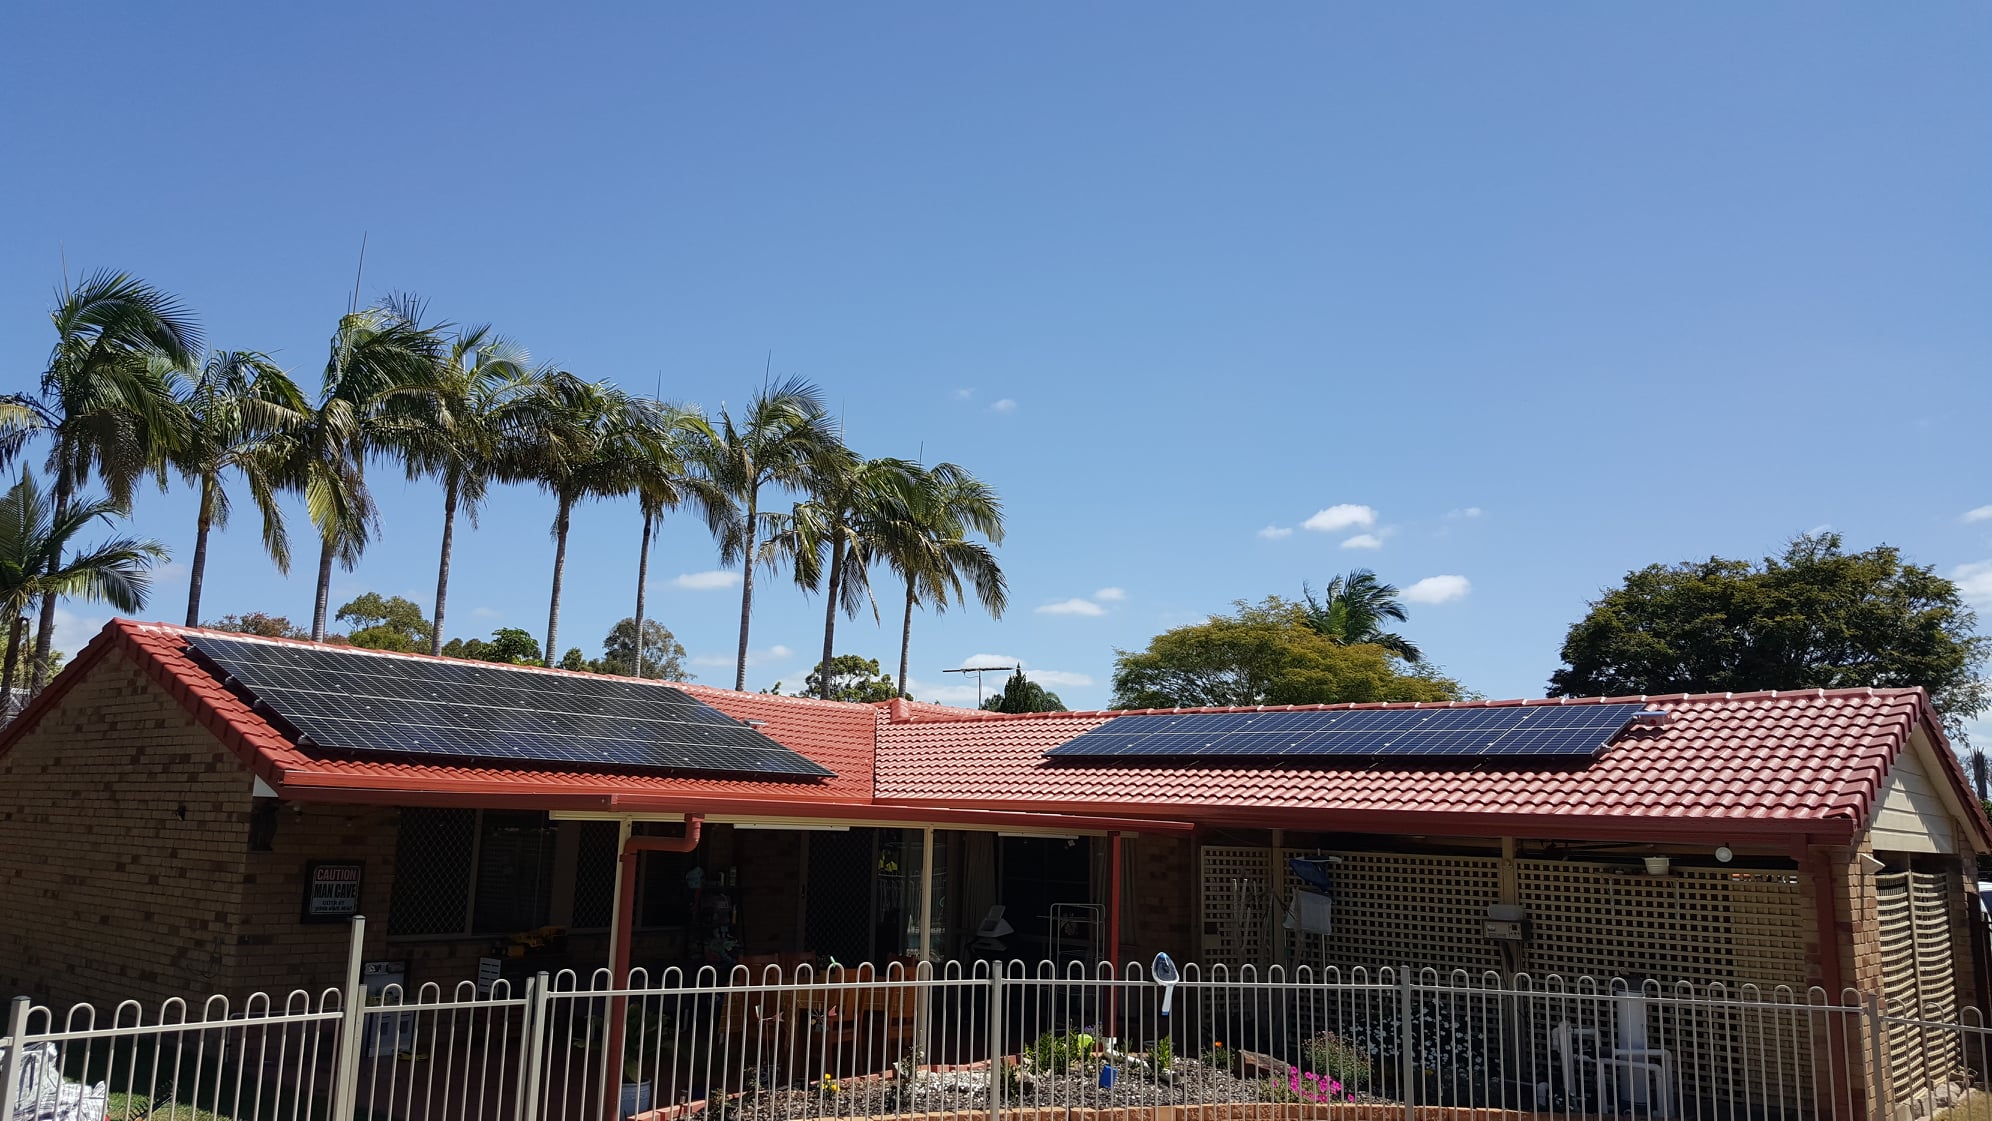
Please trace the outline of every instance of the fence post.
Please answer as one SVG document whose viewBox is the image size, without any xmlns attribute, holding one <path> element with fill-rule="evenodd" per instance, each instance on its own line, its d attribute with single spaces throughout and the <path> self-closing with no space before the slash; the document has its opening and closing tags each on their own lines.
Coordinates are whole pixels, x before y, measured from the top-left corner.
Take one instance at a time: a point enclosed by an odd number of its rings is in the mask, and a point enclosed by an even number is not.
<svg viewBox="0 0 1992 1121">
<path fill-rule="evenodd" d="M 1005 996 L 1004 963 L 997 959 L 991 962 L 992 968 L 989 990 L 988 1031 L 988 1047 L 990 1058 L 990 1121 L 1001 1121 L 1004 1109 L 1005 1075 L 1005 1056 L 1003 1015 Z"/>
<path fill-rule="evenodd" d="M 332 1103 L 328 1121 L 353 1121 L 356 1111 L 361 1048 L 364 1027 L 365 999 L 362 971 L 364 948 L 365 918 L 356 914 L 352 921 L 346 983 L 342 998 L 340 1044 L 334 1073 Z"/>
<path fill-rule="evenodd" d="M 19 1090 L 19 1077 L 23 1062 L 27 1024 L 31 1002 L 27 996 L 18 996 L 13 1000 L 10 1012 L 4 1053 L 0 1053 L 0 1119 L 11 1121 L 15 1114 Z"/>
<path fill-rule="evenodd" d="M 519 1067 L 520 1075 L 515 1115 L 519 1121 L 535 1121 L 540 1102 L 539 1084 L 543 1061 L 542 1046 L 546 1020 L 549 973 L 542 971 L 526 980 L 524 1020 L 521 1031 L 521 1044 L 523 1051 Z"/>
<path fill-rule="evenodd" d="M 1400 1084 L 1403 1097 L 1405 1121 L 1412 1121 L 1415 1113 L 1417 1065 L 1415 1061 L 1413 1003 L 1413 993 L 1410 967 L 1402 966 L 1399 975 L 1399 1017 Z"/>
<path fill-rule="evenodd" d="M 1888 1062 L 1888 1052 L 1881 994 L 1874 992 L 1863 994 L 1865 1003 L 1864 1015 L 1868 1028 L 1872 1072 L 1868 1080 L 1873 1105 L 1870 1116 L 1878 1121 L 1882 1121 L 1889 1115 L 1892 1095 Z"/>
</svg>

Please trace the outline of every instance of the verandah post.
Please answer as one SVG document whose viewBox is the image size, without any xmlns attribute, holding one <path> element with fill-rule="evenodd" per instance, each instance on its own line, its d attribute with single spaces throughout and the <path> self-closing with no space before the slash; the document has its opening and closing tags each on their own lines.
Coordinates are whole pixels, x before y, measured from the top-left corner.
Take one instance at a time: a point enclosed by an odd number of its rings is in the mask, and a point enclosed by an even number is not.
<svg viewBox="0 0 1992 1121">
<path fill-rule="evenodd" d="M 16 1115 L 15 1108 L 18 1097 L 20 1071 L 23 1063 L 26 1029 L 31 1003 L 27 996 L 18 996 L 12 1001 L 7 1032 L 7 1046 L 0 1058 L 0 1118 L 11 1119 Z"/>
<path fill-rule="evenodd" d="M 1398 1037 L 1401 1092 L 1403 1099 L 1405 1121 L 1413 1121 L 1415 1110 L 1417 1065 L 1415 1061 L 1414 1032 L 1414 1000 L 1410 966 L 1400 967 L 1399 984 L 1399 1028 Z"/>
</svg>

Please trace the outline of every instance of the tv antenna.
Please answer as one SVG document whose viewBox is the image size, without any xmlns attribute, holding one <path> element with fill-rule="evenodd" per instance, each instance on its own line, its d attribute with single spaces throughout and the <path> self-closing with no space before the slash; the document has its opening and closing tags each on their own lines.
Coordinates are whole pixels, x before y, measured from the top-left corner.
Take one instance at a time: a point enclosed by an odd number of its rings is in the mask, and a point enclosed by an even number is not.
<svg viewBox="0 0 1992 1121">
<path fill-rule="evenodd" d="M 1022 666 L 982 666 L 945 669 L 941 672 L 950 673 L 976 673 L 978 696 L 977 707 L 980 708 L 984 699 L 982 673 L 1000 671 L 1006 674 L 1022 673 Z"/>
</svg>

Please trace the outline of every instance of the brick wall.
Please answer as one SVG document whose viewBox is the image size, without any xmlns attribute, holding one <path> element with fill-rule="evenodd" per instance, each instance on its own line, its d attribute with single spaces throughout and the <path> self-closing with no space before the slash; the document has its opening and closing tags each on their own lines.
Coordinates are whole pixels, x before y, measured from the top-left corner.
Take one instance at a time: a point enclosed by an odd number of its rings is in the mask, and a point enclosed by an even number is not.
<svg viewBox="0 0 1992 1121">
<path fill-rule="evenodd" d="M 236 961 L 235 931 L 246 852 L 252 778 L 217 741 L 120 653 L 103 661 L 0 760 L 0 905 L 0 994 L 28 994 L 43 1002 L 140 1000 L 152 1005 L 171 996 L 198 997 L 228 984 Z"/>
<path fill-rule="evenodd" d="M 1196 960 L 1200 949 L 1196 913 L 1198 879 L 1196 842 L 1181 835 L 1144 835 L 1123 841 L 1131 849 L 1125 857 L 1124 907 L 1128 913 L 1123 915 L 1122 961 L 1148 964 L 1158 951 L 1169 953 L 1178 964 Z"/>
<path fill-rule="evenodd" d="M 286 992 L 297 987 L 313 991 L 343 984 L 352 932 L 348 923 L 304 923 L 301 918 L 307 864 L 312 861 L 358 861 L 364 865 L 360 911 L 368 920 L 365 953 L 367 961 L 389 957 L 386 942 L 399 811 L 388 807 L 285 804 L 280 808 L 272 851 L 247 853 L 241 873 L 243 878 L 236 941 L 239 948 L 231 991 Z"/>
</svg>

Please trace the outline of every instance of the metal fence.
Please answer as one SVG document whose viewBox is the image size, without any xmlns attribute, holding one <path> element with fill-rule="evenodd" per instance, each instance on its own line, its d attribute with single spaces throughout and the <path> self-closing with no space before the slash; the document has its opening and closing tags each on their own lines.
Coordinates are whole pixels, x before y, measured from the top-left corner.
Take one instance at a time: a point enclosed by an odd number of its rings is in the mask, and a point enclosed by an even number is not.
<svg viewBox="0 0 1992 1121">
<path fill-rule="evenodd" d="M 1745 987 L 1641 985 L 1463 972 L 1195 969 L 1163 986 L 1137 968 L 1085 970 L 991 962 L 891 967 L 638 971 L 616 988 L 607 972 L 540 974 L 516 989 L 504 982 L 391 989 L 369 1002 L 360 980 L 357 923 L 348 984 L 341 989 L 193 1005 L 172 1000 L 149 1016 L 131 1001 L 102 1016 L 85 1004 L 62 1014 L 17 1000 L 0 1043 L 0 1121 L 641 1121 L 963 1117 L 967 1121 L 1451 1121 L 1533 1114 L 1737 1121 L 1902 1121 L 1947 1111 L 1957 1121 L 1991 1115 L 1992 1033 L 1969 1008 L 1957 1022 L 1933 1022 L 1872 995 Z"/>
</svg>

